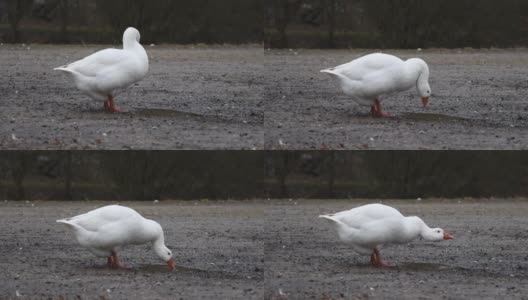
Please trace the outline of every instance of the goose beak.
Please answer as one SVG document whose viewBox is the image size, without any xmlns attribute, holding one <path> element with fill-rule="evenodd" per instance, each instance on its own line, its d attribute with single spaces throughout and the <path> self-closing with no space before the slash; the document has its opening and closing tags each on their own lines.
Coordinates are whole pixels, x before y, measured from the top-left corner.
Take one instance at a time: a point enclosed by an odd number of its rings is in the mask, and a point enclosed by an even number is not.
<svg viewBox="0 0 528 300">
<path fill-rule="evenodd" d="M 174 259 L 172 258 L 168 261 L 167 262 L 167 263 L 170 269 L 170 271 L 174 271 L 175 267 L 174 266 Z"/>
<path fill-rule="evenodd" d="M 425 108 L 426 108 L 428 104 L 429 98 L 430 97 L 423 97 L 422 100 L 424 109 Z"/>
<path fill-rule="evenodd" d="M 454 238 L 451 234 L 447 233 L 444 233 L 444 240 L 454 239 Z"/>
</svg>

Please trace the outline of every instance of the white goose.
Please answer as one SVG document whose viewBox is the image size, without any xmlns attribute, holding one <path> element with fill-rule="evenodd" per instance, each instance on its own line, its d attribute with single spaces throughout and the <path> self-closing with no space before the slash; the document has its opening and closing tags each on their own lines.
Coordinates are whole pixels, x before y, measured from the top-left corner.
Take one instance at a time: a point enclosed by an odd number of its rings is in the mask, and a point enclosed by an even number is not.
<svg viewBox="0 0 528 300">
<path fill-rule="evenodd" d="M 134 244 L 143 244 L 151 242 L 153 245 L 153 249 L 158 256 L 169 265 L 170 269 L 174 270 L 174 261 L 172 257 L 172 252 L 165 246 L 163 230 L 159 223 L 152 220 L 146 219 L 134 210 L 130 208 L 117 205 L 112 205 L 99 208 L 83 214 L 68 219 L 57 220 L 58 223 L 62 223 L 67 225 L 72 229 L 79 244 L 89 250 L 97 256 L 108 257 L 108 266 L 115 268 L 126 268 L 126 266 L 119 263 L 117 256 L 117 250 L 125 245 Z"/>
<path fill-rule="evenodd" d="M 424 109 L 427 105 L 431 93 L 431 89 L 428 82 L 429 78 L 429 70 L 428 66 L 422 59 L 414 58 L 404 61 L 395 56 L 381 53 L 374 53 L 359 58 L 349 63 L 320 71 L 323 73 L 327 73 L 337 78 L 344 93 L 352 98 L 358 104 L 371 107 L 371 113 L 375 116 L 391 116 L 382 111 L 381 106 L 381 96 L 397 92 L 405 91 L 416 85 L 418 93 L 422 98 Z"/>
<path fill-rule="evenodd" d="M 54 69 L 71 74 L 73 77 L 77 88 L 95 100 L 100 101 L 104 101 L 104 107 L 107 111 L 114 112 L 121 112 L 121 110 L 115 107 L 114 101 L 114 97 L 121 91 L 144 78 L 148 74 L 149 64 L 148 57 L 146 51 L 140 43 L 140 34 L 138 30 L 134 28 L 129 28 L 124 32 L 123 39 L 123 49 L 108 49 L 102 50 L 76 62 Z"/>
<path fill-rule="evenodd" d="M 419 237 L 429 241 L 440 241 L 454 238 L 453 236 L 445 232 L 440 228 L 430 228 L 417 216 L 405 217 L 397 210 L 391 207 L 380 204 L 370 204 L 355 208 L 350 210 L 328 215 L 321 215 L 318 217 L 330 220 L 335 227 L 339 237 L 343 242 L 351 244 L 353 249 L 360 254 L 371 255 L 370 263 L 378 267 L 385 266 L 392 266 L 382 260 L 377 246 L 385 244 L 402 244 L 407 243 Z"/>
</svg>

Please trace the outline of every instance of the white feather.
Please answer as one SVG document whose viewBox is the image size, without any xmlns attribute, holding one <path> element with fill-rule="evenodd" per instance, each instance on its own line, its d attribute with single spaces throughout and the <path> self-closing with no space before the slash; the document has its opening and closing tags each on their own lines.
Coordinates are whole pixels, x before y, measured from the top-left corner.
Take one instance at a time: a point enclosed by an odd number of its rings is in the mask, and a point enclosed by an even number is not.
<svg viewBox="0 0 528 300">
<path fill-rule="evenodd" d="M 144 78 L 148 74 L 149 64 L 148 57 L 145 50 L 139 42 L 140 38 L 139 32 L 134 28 L 129 28 L 124 32 L 123 39 L 123 49 L 106 49 L 95 53 L 83 59 L 67 65 L 56 68 L 55 69 L 72 75 L 76 84 L 77 88 L 95 100 L 102 101 L 106 101 L 109 96 L 114 97 L 121 91 Z"/>
<path fill-rule="evenodd" d="M 62 223 L 68 225 L 72 230 L 79 244 L 98 256 L 110 256 L 112 251 L 116 252 L 118 248 L 132 244 L 138 244 L 153 243 L 154 250 L 162 260 L 167 261 L 173 256 L 166 247 L 164 241 L 164 234 L 160 224 L 152 220 L 146 219 L 134 210 L 130 208 L 117 205 L 111 205 L 96 209 L 84 214 L 69 218 L 57 220 L 58 223 Z"/>
<path fill-rule="evenodd" d="M 429 69 L 426 63 L 422 59 L 415 58 L 404 61 L 396 56 L 379 53 L 375 53 L 364 56 L 345 64 L 332 68 L 323 70 L 320 72 L 329 74 L 338 79 L 341 88 L 346 95 L 351 96 L 354 101 L 361 105 L 370 106 L 374 105 L 375 99 L 380 99 L 382 95 L 386 95 L 407 90 L 416 85 L 419 94 L 422 98 L 431 96 L 431 90 L 428 83 L 429 77 Z"/>
<path fill-rule="evenodd" d="M 419 237 L 432 241 L 439 241 L 447 238 L 442 229 L 438 228 L 430 228 L 417 216 L 405 217 L 397 209 L 381 204 L 369 204 L 338 213 L 318 216 L 330 221 L 334 226 L 341 241 L 350 244 L 355 251 L 361 254 L 371 254 L 376 247 L 387 244 L 402 244 L 407 243 Z"/>
</svg>

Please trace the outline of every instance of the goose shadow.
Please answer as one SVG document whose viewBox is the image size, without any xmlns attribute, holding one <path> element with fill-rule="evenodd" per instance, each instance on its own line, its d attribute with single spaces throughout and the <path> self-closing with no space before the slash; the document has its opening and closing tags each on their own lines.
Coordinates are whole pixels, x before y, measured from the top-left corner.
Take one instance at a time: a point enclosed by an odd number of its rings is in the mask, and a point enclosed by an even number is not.
<svg viewBox="0 0 528 300">
<path fill-rule="evenodd" d="M 139 117 L 148 118 L 164 118 L 185 119 L 189 120 L 193 119 L 202 122 L 224 123 L 235 124 L 243 123 L 246 124 L 252 124 L 256 122 L 252 120 L 244 121 L 232 118 L 222 115 L 211 115 L 195 113 L 191 112 L 187 112 L 171 109 L 162 109 L 146 108 L 144 109 L 138 109 L 130 112 L 131 115 Z"/>
<path fill-rule="evenodd" d="M 436 272 L 444 270 L 450 270 L 459 269 L 458 267 L 454 267 L 447 265 L 443 264 L 427 263 L 402 263 L 394 267 L 402 271 L 434 271 Z"/>
<path fill-rule="evenodd" d="M 142 109 L 134 109 L 132 108 L 128 109 L 124 109 L 123 112 L 116 113 L 112 113 L 108 112 L 101 108 L 87 108 L 80 111 L 82 113 L 88 114 L 96 116 L 106 116 L 104 117 L 112 116 L 116 117 L 121 116 L 131 116 L 149 118 L 153 118 L 162 117 L 164 118 L 169 117 L 174 118 L 193 117 L 195 118 L 200 117 L 204 116 L 199 114 L 194 113 L 186 112 L 170 109 L 152 109 L 148 108 Z"/>
<path fill-rule="evenodd" d="M 248 278 L 244 276 L 240 276 L 230 273 L 221 271 L 205 270 L 201 269 L 182 266 L 175 265 L 173 271 L 169 272 L 167 265 L 161 265 L 143 264 L 133 267 L 138 272 L 155 274 L 153 273 L 171 273 L 183 275 L 197 276 L 203 278 L 233 279 L 238 280 L 243 279 L 248 280 Z"/>
<path fill-rule="evenodd" d="M 368 263 L 352 264 L 354 263 L 347 264 L 341 267 L 342 270 L 349 269 L 355 269 L 362 272 L 369 271 L 378 271 L 382 272 L 399 271 L 429 272 L 433 272 L 452 271 L 456 270 L 459 271 L 468 270 L 457 266 L 452 266 L 443 264 L 427 263 L 420 263 L 410 262 L 408 263 L 402 262 L 400 263 L 394 263 L 394 265 L 390 267 L 375 267 Z"/>
<path fill-rule="evenodd" d="M 407 112 L 395 113 L 388 117 L 375 117 L 368 113 L 360 113 L 358 114 L 350 112 L 346 112 L 348 113 L 343 113 L 346 118 L 353 118 L 364 121 L 369 121 L 383 123 L 393 121 L 403 121 L 426 122 L 436 122 L 459 121 L 468 121 L 469 119 L 461 117 L 446 115 L 447 114 L 431 113 L 425 113 Z"/>
<path fill-rule="evenodd" d="M 248 280 L 248 278 L 244 276 L 240 276 L 230 273 L 221 271 L 207 270 L 182 266 L 175 265 L 173 271 L 170 271 L 168 266 L 163 264 L 133 264 L 124 269 L 115 269 L 111 268 L 106 265 L 100 265 L 90 266 L 86 269 L 98 272 L 102 271 L 113 272 L 128 272 L 135 273 L 158 274 L 176 274 L 194 276 L 205 278 L 234 279 L 237 280 L 243 279 Z"/>
<path fill-rule="evenodd" d="M 262 122 L 253 120 L 250 118 L 246 121 L 222 115 L 211 115 L 188 112 L 171 109 L 147 108 L 135 109 L 131 108 L 128 110 L 126 109 L 122 112 L 114 114 L 107 112 L 102 109 L 90 108 L 79 111 L 84 114 L 90 114 L 92 118 L 103 119 L 107 119 L 121 117 L 131 117 L 147 119 L 156 118 L 163 118 L 191 120 L 202 122 L 206 122 L 230 124 L 259 124 Z"/>
<path fill-rule="evenodd" d="M 419 263 L 411 262 L 407 263 L 403 262 L 401 263 L 397 263 L 390 267 L 375 267 L 369 264 L 363 264 L 354 266 L 357 268 L 368 268 L 380 270 L 389 270 L 407 271 L 424 272 L 428 272 L 451 271 L 455 269 L 459 270 L 461 268 L 447 265 L 443 264 L 427 263 Z"/>
<path fill-rule="evenodd" d="M 101 264 L 85 266 L 85 268 L 89 270 L 100 271 L 116 271 L 133 272 L 156 273 L 170 273 L 170 270 L 168 266 L 164 264 L 137 264 L 131 263 L 133 264 L 129 264 L 124 268 L 112 268 L 105 264 Z M 185 272 L 200 271 L 202 270 L 179 266 L 174 265 L 174 272 Z"/>
<path fill-rule="evenodd" d="M 454 121 L 467 121 L 468 119 L 461 117 L 447 115 L 443 114 L 433 113 L 417 113 L 411 112 L 413 113 L 403 113 L 397 116 L 400 120 L 401 119 L 419 122 L 423 121 L 428 122 L 433 122 Z"/>
<path fill-rule="evenodd" d="M 208 116 L 197 114 L 198 113 L 187 112 L 171 109 L 162 109 L 147 108 L 135 110 L 130 112 L 131 115 L 142 117 L 153 118 L 159 117 L 166 118 L 168 117 L 173 118 L 203 118 Z"/>
<path fill-rule="evenodd" d="M 89 114 L 97 116 L 131 116 L 147 118 L 168 118 L 197 117 L 204 117 L 202 115 L 195 113 L 181 111 L 173 109 L 155 108 L 144 108 L 136 109 L 132 108 L 126 109 L 124 108 L 122 112 L 116 113 L 111 113 L 107 111 L 102 108 L 97 108 L 93 107 L 80 110 L 81 113 Z"/>
<path fill-rule="evenodd" d="M 165 273 L 169 271 L 168 267 L 167 265 L 157 264 L 142 264 L 134 267 L 135 270 L 138 271 L 146 273 Z M 173 272 L 180 273 L 197 273 L 206 272 L 206 271 L 194 268 L 179 266 L 175 265 L 174 268 Z"/>
</svg>

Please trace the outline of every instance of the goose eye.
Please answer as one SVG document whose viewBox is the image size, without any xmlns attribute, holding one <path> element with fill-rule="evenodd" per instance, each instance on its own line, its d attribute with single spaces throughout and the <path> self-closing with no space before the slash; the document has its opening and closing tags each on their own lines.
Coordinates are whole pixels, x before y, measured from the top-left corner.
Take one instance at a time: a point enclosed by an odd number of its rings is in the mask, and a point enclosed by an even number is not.
<svg viewBox="0 0 528 300">
<path fill-rule="evenodd" d="M 169 257 L 171 254 L 169 251 L 168 253 Z"/>
</svg>

